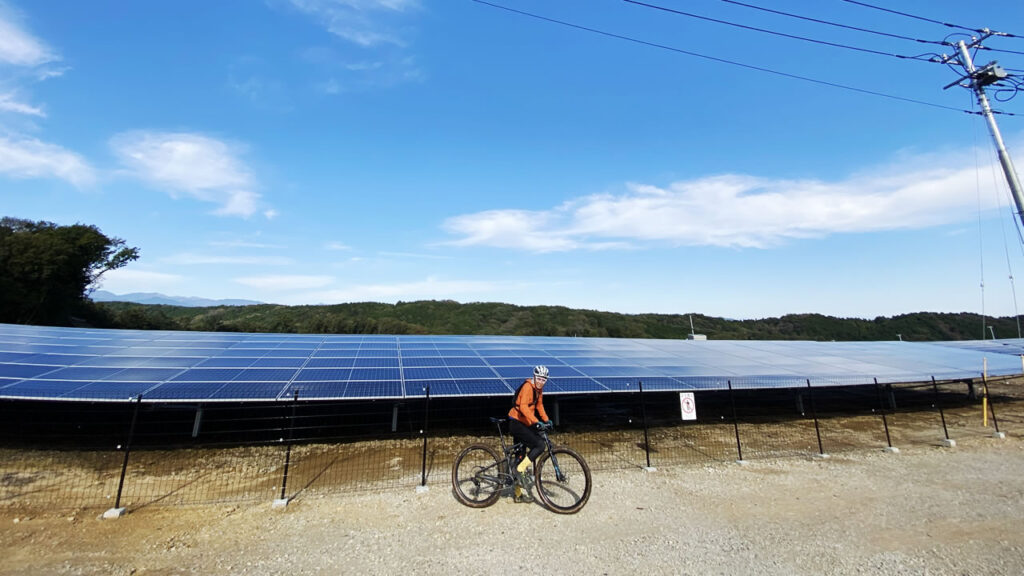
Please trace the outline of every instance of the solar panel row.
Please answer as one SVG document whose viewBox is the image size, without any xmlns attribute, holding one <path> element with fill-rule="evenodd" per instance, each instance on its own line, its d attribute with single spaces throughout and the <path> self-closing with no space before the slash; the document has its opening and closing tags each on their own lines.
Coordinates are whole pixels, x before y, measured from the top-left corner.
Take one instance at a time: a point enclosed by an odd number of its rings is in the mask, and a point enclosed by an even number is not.
<svg viewBox="0 0 1024 576">
<path fill-rule="evenodd" d="M 551 368 L 547 394 L 603 393 L 636 389 L 640 381 L 649 390 L 697 390 L 726 388 L 775 388 L 838 385 L 976 377 L 986 364 L 990 375 L 1020 374 L 1024 340 L 939 343 L 873 342 L 715 341 L 472 336 L 298 335 L 109 330 L 0 325 L 0 398 L 26 398 L 123 401 L 141 394 L 149 401 L 225 401 L 290 398 L 297 389 L 302 398 L 404 398 L 424 396 L 428 387 L 432 396 L 488 396 L 510 394 L 538 363 Z"/>
</svg>

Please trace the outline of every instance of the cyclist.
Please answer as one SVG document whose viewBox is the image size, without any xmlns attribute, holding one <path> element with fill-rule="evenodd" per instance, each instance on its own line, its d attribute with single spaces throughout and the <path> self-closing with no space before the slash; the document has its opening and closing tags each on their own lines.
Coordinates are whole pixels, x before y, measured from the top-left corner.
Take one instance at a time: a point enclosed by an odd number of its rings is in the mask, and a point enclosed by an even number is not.
<svg viewBox="0 0 1024 576">
<path fill-rule="evenodd" d="M 544 386 L 548 378 L 549 370 L 543 365 L 534 367 L 533 377 L 525 380 L 515 394 L 515 404 L 509 413 L 509 430 L 515 441 L 524 443 L 530 451 L 516 468 L 517 482 L 514 489 L 516 502 L 530 501 L 528 495 L 524 497 L 522 488 L 525 484 L 525 471 L 544 452 L 545 444 L 538 432 L 542 430 L 549 430 L 553 427 L 544 408 L 542 396 Z"/>
</svg>

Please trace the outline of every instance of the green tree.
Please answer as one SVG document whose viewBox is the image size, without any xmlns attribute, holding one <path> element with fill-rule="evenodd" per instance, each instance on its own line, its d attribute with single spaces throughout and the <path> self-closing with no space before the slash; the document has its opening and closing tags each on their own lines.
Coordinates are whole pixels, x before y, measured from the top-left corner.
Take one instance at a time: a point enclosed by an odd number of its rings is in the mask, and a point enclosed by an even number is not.
<svg viewBox="0 0 1024 576">
<path fill-rule="evenodd" d="M 79 224 L 63 226 L 43 221 L 36 222 L 7 217 L 0 219 L 0 321 L 12 323 L 47 324 L 66 324 L 71 316 L 87 306 L 87 298 L 105 272 L 122 267 L 139 257 L 139 249 L 125 246 L 125 240 L 106 236 L 95 226 Z"/>
</svg>

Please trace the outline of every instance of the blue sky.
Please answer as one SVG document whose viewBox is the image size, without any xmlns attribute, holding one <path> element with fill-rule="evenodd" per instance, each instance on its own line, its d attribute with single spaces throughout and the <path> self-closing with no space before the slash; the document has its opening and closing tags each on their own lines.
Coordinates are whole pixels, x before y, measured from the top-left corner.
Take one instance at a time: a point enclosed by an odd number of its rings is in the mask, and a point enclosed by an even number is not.
<svg viewBox="0 0 1024 576">
<path fill-rule="evenodd" d="M 495 0 L 499 4 L 576 26 L 533 18 L 470 0 L 313 0 L 129 2 L 0 1 L 0 214 L 28 219 L 90 224 L 141 249 L 141 259 L 105 277 L 102 289 L 297 304 L 444 299 L 566 306 L 628 313 L 697 313 L 734 318 L 759 318 L 799 312 L 870 318 L 919 311 L 1015 314 L 1011 277 L 1024 263 L 1007 190 L 982 118 L 956 111 L 976 107 L 966 88 L 941 89 L 958 77 L 944 65 L 795 40 L 613 0 Z M 750 26 L 908 57 L 951 49 L 801 20 L 720 0 L 664 0 L 649 3 Z M 957 30 L 840 1 L 750 0 L 766 9 L 939 42 Z M 1016 0 L 977 3 L 968 11 L 952 0 L 902 0 L 884 5 L 908 14 L 1024 35 L 1024 4 Z M 992 38 L 977 59 L 1024 73 L 1024 38 Z M 1011 154 L 1024 158 L 1024 96 L 995 106 L 1018 115 L 998 117 Z M 918 101 L 908 102 L 786 77 L 683 53 L 679 50 Z"/>
</svg>

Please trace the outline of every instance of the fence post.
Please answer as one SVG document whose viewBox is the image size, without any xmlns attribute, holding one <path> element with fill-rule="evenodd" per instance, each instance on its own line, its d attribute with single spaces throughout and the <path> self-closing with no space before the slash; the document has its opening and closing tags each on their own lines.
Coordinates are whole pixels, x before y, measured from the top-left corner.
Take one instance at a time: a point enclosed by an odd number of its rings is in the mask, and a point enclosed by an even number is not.
<svg viewBox="0 0 1024 576">
<path fill-rule="evenodd" d="M 638 384 L 641 404 L 641 415 L 644 433 L 644 446 L 646 457 L 646 465 L 645 470 L 650 472 L 657 470 L 651 465 L 650 454 L 649 433 L 646 415 L 646 408 L 643 390 L 642 381 L 638 380 Z"/>
<path fill-rule="evenodd" d="M 422 431 L 423 437 L 421 476 L 421 484 L 416 488 L 417 492 L 424 492 L 428 490 L 426 483 L 426 472 L 427 450 L 429 430 L 429 414 L 430 392 L 430 387 L 428 383 L 425 388 L 424 427 Z"/>
<path fill-rule="evenodd" d="M 732 411 L 732 413 L 738 456 L 737 462 L 741 464 L 746 464 L 743 458 L 739 431 L 738 428 L 738 419 L 737 412 L 731 380 L 728 380 L 727 383 Z"/>
<path fill-rule="evenodd" d="M 956 443 L 955 440 L 950 439 L 941 403 L 936 381 L 934 376 L 932 376 L 931 381 L 932 381 L 935 398 L 935 405 L 939 412 L 944 432 L 945 438 L 943 445 L 947 447 L 956 447 Z"/>
<path fill-rule="evenodd" d="M 133 440 L 142 398 L 142 394 L 137 394 L 135 405 L 127 439 L 125 443 L 125 450 L 115 502 L 114 508 L 104 511 L 103 518 L 118 518 L 122 516 L 126 513 L 126 509 L 120 506 L 121 499 L 131 447 Z"/>
<path fill-rule="evenodd" d="M 889 428 L 887 422 L 887 417 L 885 411 L 885 407 L 881 388 L 876 377 L 874 379 L 875 387 L 879 402 L 880 410 L 886 437 L 887 443 L 887 447 L 885 450 L 892 453 L 898 453 L 899 449 L 893 446 L 891 440 Z"/>
<path fill-rule="evenodd" d="M 286 491 L 290 465 L 290 456 L 294 434 L 295 416 L 299 394 L 299 389 L 293 390 L 293 400 L 291 408 L 291 414 L 288 427 L 288 438 L 286 446 L 286 457 L 283 471 L 282 484 L 280 498 L 271 503 L 273 508 L 284 507 L 288 505 L 289 500 L 286 496 Z"/>
<path fill-rule="evenodd" d="M 992 437 L 999 438 L 1005 438 L 1005 434 L 999 431 L 998 424 L 994 408 L 994 404 L 990 398 L 986 375 L 983 375 L 984 399 L 991 414 L 995 431 Z"/>
<path fill-rule="evenodd" d="M 815 457 L 822 458 L 829 458 L 829 455 L 824 452 L 822 442 L 820 431 L 819 422 L 816 413 L 816 408 L 814 398 L 813 389 L 809 379 L 806 379 L 812 415 L 814 422 L 819 452 Z"/>
</svg>

